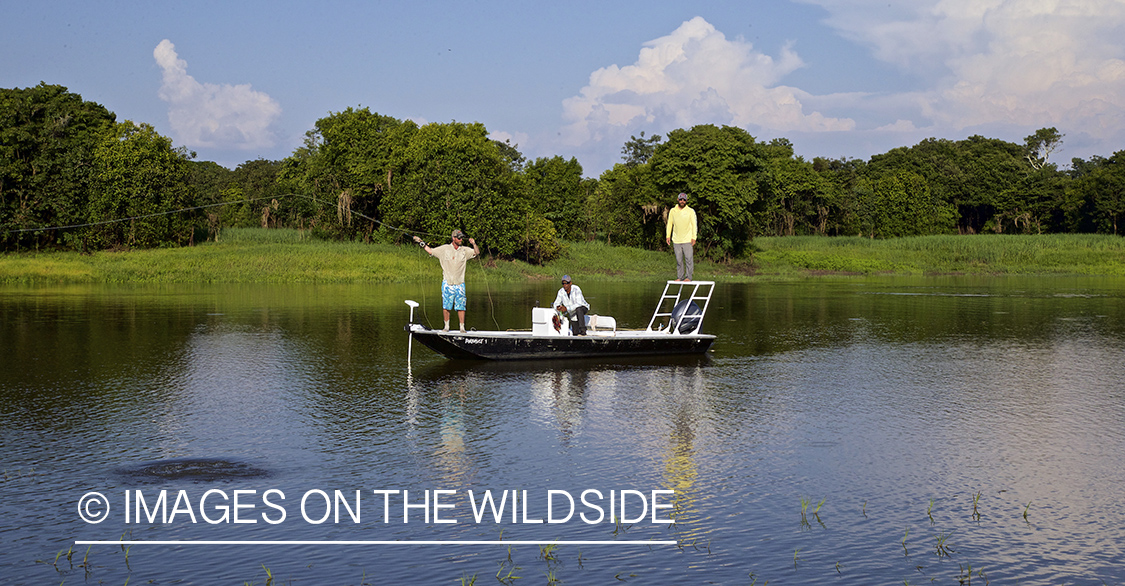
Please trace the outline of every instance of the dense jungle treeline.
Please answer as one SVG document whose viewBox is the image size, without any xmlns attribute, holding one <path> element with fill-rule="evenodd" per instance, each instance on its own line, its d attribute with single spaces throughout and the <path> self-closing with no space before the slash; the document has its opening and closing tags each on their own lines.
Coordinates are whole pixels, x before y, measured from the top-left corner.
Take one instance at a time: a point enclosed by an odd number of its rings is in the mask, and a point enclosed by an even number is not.
<svg viewBox="0 0 1125 586">
<path fill-rule="evenodd" d="M 494 255 L 540 263 L 560 256 L 563 240 L 601 240 L 618 245 L 661 249 L 667 211 L 680 191 L 689 194 L 700 221 L 699 254 L 719 260 L 741 255 L 756 236 L 845 235 L 879 238 L 936 234 L 1099 232 L 1119 235 L 1125 208 L 1125 151 L 1087 160 L 1073 159 L 1068 171 L 1049 160 L 1064 138 L 1055 128 L 1043 128 L 1019 144 L 977 136 L 958 141 L 930 139 L 863 160 L 796 157 L 788 140 L 759 141 L 741 128 L 701 125 L 660 135 L 633 137 L 622 147 L 622 162 L 595 179 L 585 178 L 577 159 L 558 156 L 528 160 L 511 144 L 492 140 L 480 123 L 430 123 L 422 126 L 359 108 L 328 114 L 307 133 L 304 145 L 283 161 L 250 160 L 232 170 L 202 160 L 143 123 L 118 122 L 112 112 L 60 86 L 42 83 L 29 89 L 0 89 L 0 248 L 7 251 L 60 248 L 90 250 L 191 245 L 215 237 L 223 227 L 281 227 L 308 230 L 323 239 L 404 242 L 409 233 L 425 233 L 432 242 L 443 242 L 453 228 L 463 229 Z"/>
</svg>

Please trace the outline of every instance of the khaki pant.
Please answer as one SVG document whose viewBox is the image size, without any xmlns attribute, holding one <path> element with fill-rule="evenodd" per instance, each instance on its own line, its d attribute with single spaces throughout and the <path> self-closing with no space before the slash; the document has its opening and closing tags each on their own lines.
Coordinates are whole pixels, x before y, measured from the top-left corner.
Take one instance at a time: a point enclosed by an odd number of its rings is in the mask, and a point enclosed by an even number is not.
<svg viewBox="0 0 1125 586">
<path fill-rule="evenodd" d="M 673 243 L 673 247 L 677 263 L 677 279 L 682 280 L 692 280 L 694 266 L 693 259 L 693 245 L 690 243 Z"/>
</svg>

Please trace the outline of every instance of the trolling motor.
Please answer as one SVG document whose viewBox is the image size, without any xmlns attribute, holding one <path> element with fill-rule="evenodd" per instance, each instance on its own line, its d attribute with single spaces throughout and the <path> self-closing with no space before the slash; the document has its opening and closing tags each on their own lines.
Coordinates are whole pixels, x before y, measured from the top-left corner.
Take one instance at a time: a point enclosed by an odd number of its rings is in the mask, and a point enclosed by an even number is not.
<svg viewBox="0 0 1125 586">
<path fill-rule="evenodd" d="M 414 309 L 418 307 L 420 304 L 412 300 L 405 300 L 405 302 L 410 308 L 410 313 L 409 322 L 405 329 L 409 332 L 412 324 L 413 324 L 413 317 Z M 408 366 L 411 358 L 413 336 L 411 332 L 408 343 Z"/>
</svg>

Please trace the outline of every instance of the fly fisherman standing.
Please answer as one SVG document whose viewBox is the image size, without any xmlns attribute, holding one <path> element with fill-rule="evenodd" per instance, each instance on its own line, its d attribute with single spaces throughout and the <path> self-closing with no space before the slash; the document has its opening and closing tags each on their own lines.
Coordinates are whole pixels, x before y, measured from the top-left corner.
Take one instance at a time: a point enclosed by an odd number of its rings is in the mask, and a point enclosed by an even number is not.
<svg viewBox="0 0 1125 586">
<path fill-rule="evenodd" d="M 461 245 L 465 235 L 459 230 L 452 230 L 451 243 L 434 248 L 430 247 L 417 236 L 412 237 L 427 253 L 439 260 L 443 272 L 442 291 L 442 300 L 444 323 L 443 332 L 448 332 L 450 325 L 450 310 L 457 310 L 461 334 L 466 332 L 465 321 L 466 299 L 465 279 L 464 278 L 467 261 L 479 255 L 479 250 L 473 238 L 467 239 L 472 249 Z"/>
</svg>

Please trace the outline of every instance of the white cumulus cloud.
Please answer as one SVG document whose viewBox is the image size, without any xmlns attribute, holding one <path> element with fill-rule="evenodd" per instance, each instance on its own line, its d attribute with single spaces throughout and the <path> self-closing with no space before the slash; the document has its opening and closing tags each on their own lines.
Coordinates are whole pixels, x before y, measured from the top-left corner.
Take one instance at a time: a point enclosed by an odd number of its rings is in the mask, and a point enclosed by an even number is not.
<svg viewBox="0 0 1125 586">
<path fill-rule="evenodd" d="M 492 140 L 510 143 L 514 148 L 522 144 L 526 144 L 529 140 L 529 136 L 527 133 L 519 132 L 495 131 L 490 133 L 488 137 Z"/>
<path fill-rule="evenodd" d="M 924 80 L 921 115 L 937 126 L 957 128 L 1003 124 L 1032 127 L 1057 126 L 1061 132 L 1105 139 L 1125 137 L 1125 24 L 1125 3 L 1121 0 L 893 0 L 804 0 L 822 6 L 831 14 L 826 21 L 845 37 L 870 48 L 874 56 Z"/>
<path fill-rule="evenodd" d="M 187 63 L 178 57 L 173 44 L 165 38 L 154 50 L 154 58 L 163 71 L 163 82 L 158 94 L 161 99 L 169 103 L 169 122 L 177 138 L 187 146 L 229 149 L 251 149 L 272 147 L 276 142 L 270 127 L 281 113 L 281 106 L 267 94 L 253 90 L 249 84 L 239 85 L 200 83 L 187 73 Z"/>
<path fill-rule="evenodd" d="M 700 16 L 685 22 L 670 34 L 645 43 L 635 63 L 622 67 L 612 65 L 593 72 L 586 87 L 563 103 L 566 125 L 561 133 L 564 143 L 574 146 L 606 141 L 620 143 L 622 137 L 641 129 L 674 129 L 709 123 L 744 127 L 753 126 L 778 131 L 834 131 L 854 129 L 853 120 L 826 116 L 818 112 L 808 112 L 801 101 L 809 96 L 802 91 L 778 84 L 784 76 L 804 65 L 791 46 L 783 47 L 777 59 L 756 51 L 750 43 L 740 39 L 730 40 Z"/>
<path fill-rule="evenodd" d="M 913 132 L 917 130 L 912 121 L 899 119 L 893 123 L 874 129 L 878 131 L 897 132 Z"/>
</svg>

